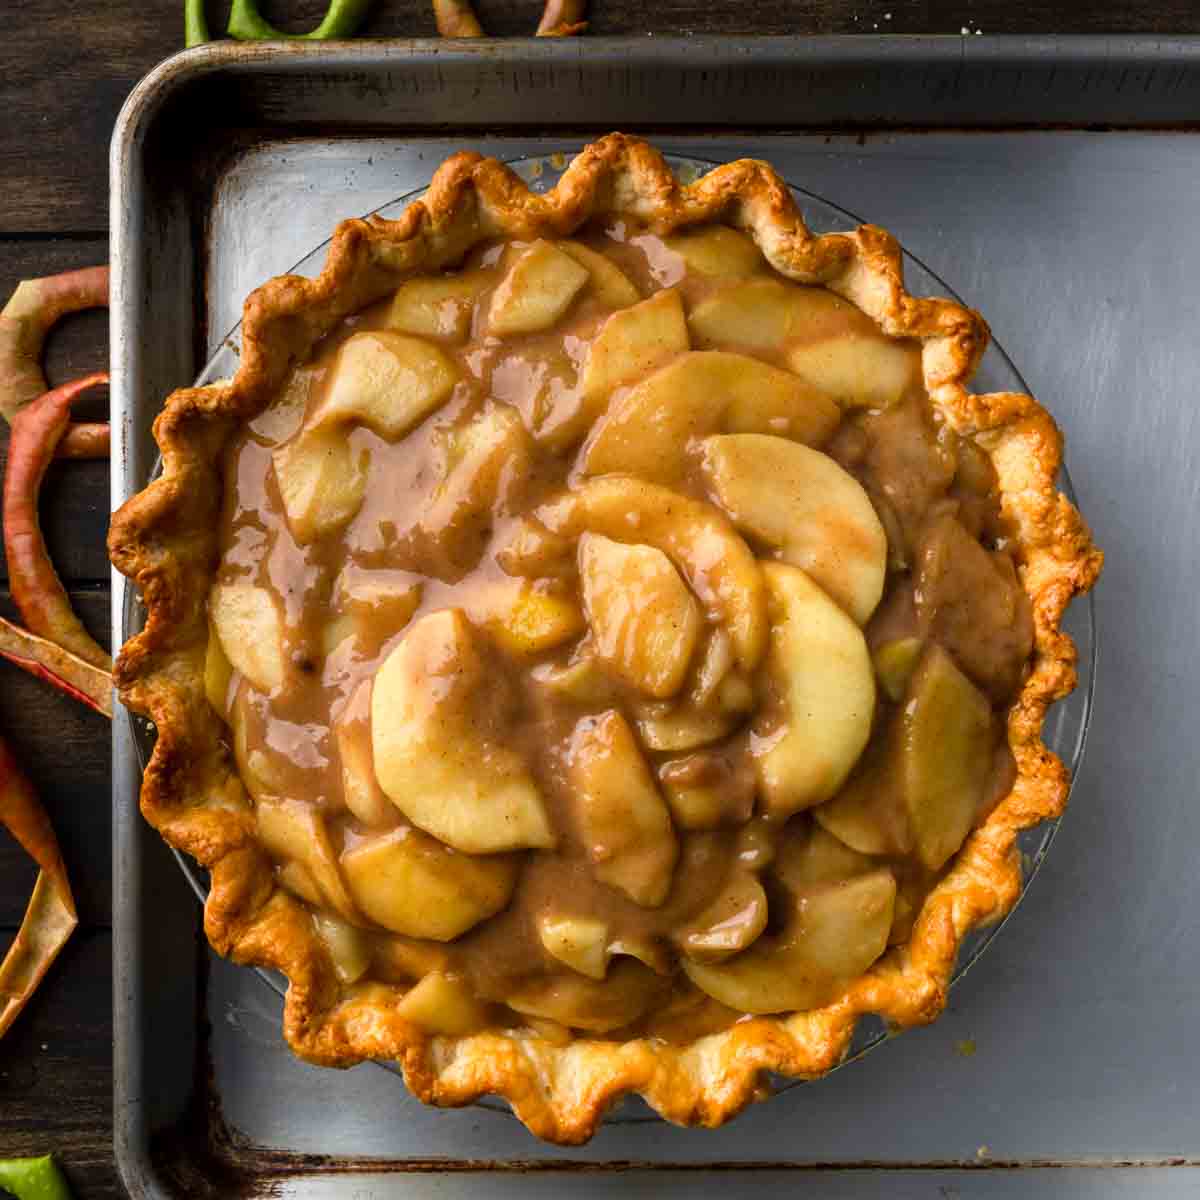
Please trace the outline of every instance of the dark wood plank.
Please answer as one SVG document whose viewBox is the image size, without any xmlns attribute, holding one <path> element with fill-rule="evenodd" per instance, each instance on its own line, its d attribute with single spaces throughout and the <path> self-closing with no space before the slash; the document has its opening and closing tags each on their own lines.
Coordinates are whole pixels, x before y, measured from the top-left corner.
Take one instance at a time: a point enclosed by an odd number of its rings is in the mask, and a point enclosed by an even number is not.
<svg viewBox="0 0 1200 1200">
<path fill-rule="evenodd" d="M 0 40 L 0 178 L 0 232 L 103 231 L 107 222 L 107 147 L 116 112 L 136 81 L 160 60 L 183 46 L 181 0 L 113 0 L 84 8 L 56 0 L 26 0 Z M 1008 0 L 887 0 L 850 4 L 840 0 L 754 0 L 714 4 L 709 0 L 594 0 L 589 16 L 594 34 L 680 33 L 803 34 L 883 32 L 958 34 L 962 28 L 1025 33 L 1200 32 L 1200 7 L 1189 0 L 1133 4 L 1116 0 L 1070 5 L 1038 0 L 1017 6 Z M 434 32 L 428 0 L 377 0 L 362 33 L 377 37 L 426 36 Z M 534 0 L 479 0 L 484 27 L 497 37 L 532 32 L 540 7 Z M 263 10 L 293 29 L 311 28 L 325 8 L 325 0 L 271 0 Z M 214 33 L 221 30 L 227 5 L 212 4 Z"/>
<path fill-rule="evenodd" d="M 110 727 L 108 721 L 7 663 L 0 662 L 0 730 L 30 777 L 53 822 L 66 861 L 82 924 L 91 926 L 111 924 Z M 0 930 L 18 926 L 34 880 L 34 866 L 7 834 L 0 832 Z M 108 591 L 73 592 L 76 609 L 99 637 L 108 629 Z M 0 596 L 0 612 L 9 617 L 13 614 L 6 596 Z"/>
<path fill-rule="evenodd" d="M 111 935 L 106 931 L 75 932 L 36 995 L 0 1045 L 0 1157 L 56 1153 L 78 1200 L 109 1200 L 126 1195 L 119 1182 L 112 1152 L 112 1014 Z"/>
</svg>

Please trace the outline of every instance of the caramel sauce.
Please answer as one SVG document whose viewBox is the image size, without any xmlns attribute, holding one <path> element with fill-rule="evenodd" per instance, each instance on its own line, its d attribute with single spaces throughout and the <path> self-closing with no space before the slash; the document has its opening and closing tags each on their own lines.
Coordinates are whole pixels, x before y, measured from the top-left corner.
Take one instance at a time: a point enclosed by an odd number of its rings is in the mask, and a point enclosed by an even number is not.
<svg viewBox="0 0 1200 1200">
<path fill-rule="evenodd" d="M 276 599 L 282 619 L 287 682 L 268 696 L 236 676 L 229 718 L 240 727 L 241 761 L 250 749 L 266 757 L 267 790 L 309 802 L 323 814 L 335 854 L 354 848 L 386 828 L 407 824 L 399 809 L 384 803 L 374 824 L 365 824 L 344 798 L 342 746 L 369 747 L 369 685 L 412 624 L 431 612 L 458 607 L 485 636 L 487 699 L 477 710 L 478 733 L 517 752 L 543 798 L 558 846 L 521 852 L 516 887 L 506 908 L 444 945 L 425 943 L 427 955 L 364 919 L 379 979 L 412 978 L 427 960 L 466 978 L 478 996 L 502 1006 L 529 981 L 565 972 L 539 940 L 538 919 L 568 913 L 603 921 L 632 964 L 623 974 L 665 975 L 654 1006 L 603 1036 L 642 1034 L 682 1040 L 724 1027 L 740 1015 L 700 993 L 678 975 L 674 936 L 711 903 L 739 864 L 769 862 L 779 839 L 806 837 L 812 821 L 804 813 L 785 823 L 758 822 L 753 848 L 732 828 L 678 833 L 679 853 L 666 901 L 646 907 L 596 879 L 571 784 L 571 733 L 583 717 L 616 709 L 635 727 L 648 699 L 610 674 L 602 696 L 569 694 L 546 683 L 579 662 L 582 633 L 551 649 L 516 655 L 491 630 L 506 617 L 515 560 L 536 562 L 536 588 L 577 604 L 575 546 L 529 524 L 531 514 L 579 481 L 579 449 L 594 418 L 580 383 L 589 348 L 610 312 L 589 287 L 547 332 L 496 338 L 487 332 L 488 298 L 522 243 L 478 248 L 463 267 L 491 274 L 475 305 L 468 338 L 437 341 L 461 376 L 446 400 L 404 436 L 390 441 L 361 423 L 346 426 L 352 459 L 369 461 L 369 481 L 357 511 L 338 533 L 300 544 L 290 530 L 272 461 L 275 448 L 299 436 L 327 401 L 339 349 L 352 334 L 389 329 L 389 301 L 366 309 L 321 343 L 275 404 L 233 441 L 227 452 L 218 583 L 255 583 Z M 1028 615 L 1009 560 L 994 547 L 1004 536 L 990 468 L 937 422 L 917 385 L 887 410 L 849 409 L 823 449 L 859 481 L 882 512 L 892 564 L 883 600 L 865 633 L 870 647 L 917 635 L 967 649 L 965 667 L 1000 712 L 1010 698 L 1029 652 Z M 753 681 L 754 707 L 734 720 L 732 731 L 697 750 L 643 752 L 654 776 L 679 787 L 721 784 L 736 793 L 734 826 L 747 820 L 753 800 L 752 758 L 779 737 L 779 698 L 761 670 Z M 689 311 L 731 281 L 698 273 L 660 237 L 625 220 L 584 231 L 578 241 L 609 258 L 644 297 L 675 287 Z M 473 420 L 498 405 L 516 413 L 526 432 L 520 456 L 490 475 L 461 479 L 458 437 Z M 882 339 L 868 318 L 844 302 L 771 351 L 732 342 L 724 347 L 786 367 L 790 346 L 843 333 Z M 937 523 L 956 522 L 986 561 L 1003 558 L 1007 567 L 962 576 L 940 555 Z M 994 804 L 1012 773 L 998 722 L 988 805 Z M 901 856 L 894 864 L 915 904 L 935 879 Z M 679 490 L 699 501 L 711 499 L 690 452 Z M 393 599 L 374 606 L 352 600 L 374 588 Z M 894 706 L 880 699 L 874 728 L 885 728 Z M 716 542 L 697 554 L 718 566 L 724 549 Z M 516 1027 L 524 1018 L 499 1008 L 497 1019 Z M 696 684 L 698 650 L 681 695 Z"/>
</svg>

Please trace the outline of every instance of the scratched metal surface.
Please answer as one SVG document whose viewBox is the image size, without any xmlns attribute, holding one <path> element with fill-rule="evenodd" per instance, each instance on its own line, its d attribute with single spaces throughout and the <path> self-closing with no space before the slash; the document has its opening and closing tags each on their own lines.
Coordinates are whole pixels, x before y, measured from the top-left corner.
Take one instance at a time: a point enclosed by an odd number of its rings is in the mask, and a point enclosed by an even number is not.
<svg viewBox="0 0 1200 1200">
<path fill-rule="evenodd" d="M 655 136 L 664 149 L 719 160 L 749 153 L 769 159 L 792 181 L 897 232 L 909 249 L 983 311 L 1031 386 L 1065 427 L 1076 488 L 1109 563 L 1097 597 L 1102 653 L 1091 744 L 1069 813 L 1046 866 L 1009 926 L 953 994 L 949 1011 L 933 1028 L 910 1032 L 822 1083 L 794 1089 L 718 1131 L 683 1131 L 658 1123 L 605 1127 L 588 1147 L 562 1151 L 537 1144 L 509 1117 L 482 1110 L 434 1112 L 410 1099 L 394 1077 L 369 1065 L 342 1074 L 304 1067 L 279 1042 L 277 1001 L 253 974 L 213 959 L 203 1006 L 211 1023 L 213 1082 L 226 1121 L 248 1143 L 273 1150 L 360 1160 L 350 1175 L 282 1176 L 270 1185 L 297 1196 L 475 1194 L 474 1174 L 375 1174 L 367 1161 L 547 1164 L 775 1164 L 890 1167 L 886 1173 L 843 1170 L 812 1180 L 784 1172 L 754 1173 L 754 1192 L 775 1196 L 812 1184 L 827 1196 L 1169 1196 L 1195 1194 L 1200 1178 L 1182 1163 L 1199 1161 L 1200 1049 L 1185 1033 L 1198 999 L 1195 846 L 1200 840 L 1200 811 L 1193 798 L 1200 754 L 1192 729 L 1197 700 L 1196 605 L 1200 495 L 1191 463 L 1200 434 L 1194 382 L 1200 375 L 1194 284 L 1200 237 L 1194 217 L 1200 165 L 1191 133 L 894 133 L 866 137 L 811 135 Z M 409 134 L 375 139 L 261 141 L 221 171 L 201 260 L 210 348 L 236 320 L 240 296 L 314 247 L 337 218 L 367 211 L 420 183 L 458 140 Z M 129 815 L 136 777 L 129 745 L 115 722 L 118 911 L 142 902 L 142 920 L 118 933 L 118 1003 L 134 1016 L 118 1026 L 117 1091 L 137 1116 L 118 1120 L 119 1157 L 136 1194 L 158 1195 L 144 1166 L 148 1131 L 177 1113 L 196 1026 L 187 1017 L 195 975 L 189 943 L 144 914 L 147 891 L 170 913 L 191 903 L 182 880 Z M 716 1185 L 711 1176 L 669 1173 L 650 1176 L 490 1176 L 488 1195 L 687 1193 Z M 140 476 L 148 394 L 132 405 L 135 381 L 155 374 L 116 338 L 117 401 L 128 408 L 116 498 Z M 470 145 L 508 157 L 578 144 L 578 139 L 470 137 Z M 147 296 L 118 279 L 118 320 L 145 328 Z M 174 970 L 147 966 L 155 955 L 174 956 Z M 1074 1164 L 1074 1171 L 1029 1170 L 1031 1164 Z"/>
</svg>

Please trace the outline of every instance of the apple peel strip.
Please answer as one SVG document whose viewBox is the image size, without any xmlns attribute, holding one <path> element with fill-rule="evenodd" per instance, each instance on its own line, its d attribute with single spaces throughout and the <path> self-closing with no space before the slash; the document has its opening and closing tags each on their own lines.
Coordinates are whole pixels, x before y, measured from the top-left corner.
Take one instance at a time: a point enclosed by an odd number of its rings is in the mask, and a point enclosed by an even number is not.
<svg viewBox="0 0 1200 1200">
<path fill-rule="evenodd" d="M 19 283 L 0 314 L 0 414 L 11 423 L 19 412 L 50 388 L 40 365 L 44 342 L 51 329 L 64 315 L 97 307 L 108 307 L 110 268 L 105 265 L 80 269 L 46 277 L 24 280 Z M 60 442 L 58 452 L 61 457 L 84 458 L 103 458 L 109 455 L 108 425 L 90 424 L 73 427 Z"/>
<path fill-rule="evenodd" d="M 6 743 L 0 738 L 0 821 L 41 868 L 20 928 L 0 967 L 0 1038 L 7 1031 L 27 1003 L 78 923 L 75 905 L 56 836 L 40 800 Z"/>
<path fill-rule="evenodd" d="M 3 491 L 4 546 L 7 557 L 13 599 L 27 627 L 95 666 L 110 672 L 112 660 L 88 633 L 75 613 L 48 553 L 38 520 L 38 497 L 42 481 L 58 445 L 70 426 L 71 405 L 83 392 L 108 381 L 107 373 L 97 373 L 47 392 L 20 410 L 13 420 Z"/>
<path fill-rule="evenodd" d="M 8 661 L 104 716 L 111 718 L 113 714 L 111 675 L 50 641 L 37 636 L 0 617 L 0 658 Z"/>
</svg>

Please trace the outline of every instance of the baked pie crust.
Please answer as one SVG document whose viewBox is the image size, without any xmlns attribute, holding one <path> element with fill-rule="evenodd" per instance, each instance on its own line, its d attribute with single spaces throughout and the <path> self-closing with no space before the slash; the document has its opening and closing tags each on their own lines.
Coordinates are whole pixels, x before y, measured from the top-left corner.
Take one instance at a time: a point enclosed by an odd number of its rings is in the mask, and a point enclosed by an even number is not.
<svg viewBox="0 0 1200 1200">
<path fill-rule="evenodd" d="M 108 542 L 112 561 L 139 589 L 147 612 L 145 629 L 123 647 L 114 673 L 123 703 L 154 721 L 159 735 L 140 793 L 143 813 L 169 843 L 191 855 L 212 873 L 204 927 L 214 949 L 239 962 L 276 968 L 289 978 L 283 1033 L 297 1054 L 317 1064 L 346 1067 L 367 1059 L 398 1059 L 411 1090 L 424 1101 L 453 1107 L 498 1092 L 535 1135 L 569 1145 L 590 1138 L 606 1110 L 627 1093 L 636 1092 L 673 1123 L 716 1126 L 768 1093 L 765 1072 L 812 1079 L 843 1059 L 860 1015 L 878 1013 L 893 1029 L 928 1023 L 942 1011 L 960 942 L 974 927 L 1003 918 L 1019 896 L 1021 878 L 1015 834 L 1061 812 L 1068 792 L 1067 770 L 1040 740 L 1045 710 L 1075 685 L 1075 647 L 1059 626 L 1069 600 L 1093 586 L 1103 562 L 1079 514 L 1055 487 L 1063 441 L 1050 415 L 1029 396 L 1012 393 L 973 395 L 967 386 L 988 342 L 981 316 L 947 299 L 917 299 L 904 291 L 900 247 L 886 231 L 867 225 L 853 232 L 816 236 L 806 228 L 786 185 L 764 162 L 737 160 L 684 187 L 647 143 L 616 133 L 585 147 L 552 191 L 536 196 L 503 164 L 463 151 L 440 166 L 425 196 L 396 220 L 348 220 L 339 225 L 319 278 L 280 277 L 258 289 L 245 304 L 241 366 L 233 380 L 174 392 L 154 426 L 163 459 L 163 474 L 116 513 Z M 1017 767 L 1013 787 L 974 830 L 924 901 L 907 942 L 892 947 L 833 1002 L 812 1011 L 750 1018 L 683 1044 L 645 1037 L 624 1042 L 579 1036 L 567 1042 L 505 1032 L 426 1036 L 396 1013 L 398 989 L 379 983 L 346 998 L 306 907 L 278 883 L 226 743 L 224 725 L 205 698 L 204 670 L 210 623 L 206 603 L 217 563 L 223 452 L 237 431 L 266 407 L 292 369 L 348 316 L 387 296 L 409 277 L 456 267 L 473 247 L 490 238 L 565 239 L 591 218 L 622 213 L 660 235 L 719 222 L 749 233 L 776 272 L 796 282 L 822 285 L 867 313 L 889 337 L 919 340 L 925 390 L 943 421 L 989 457 L 1033 619 L 1034 651 L 1018 697 L 1009 710 L 1006 736 Z"/>
</svg>

